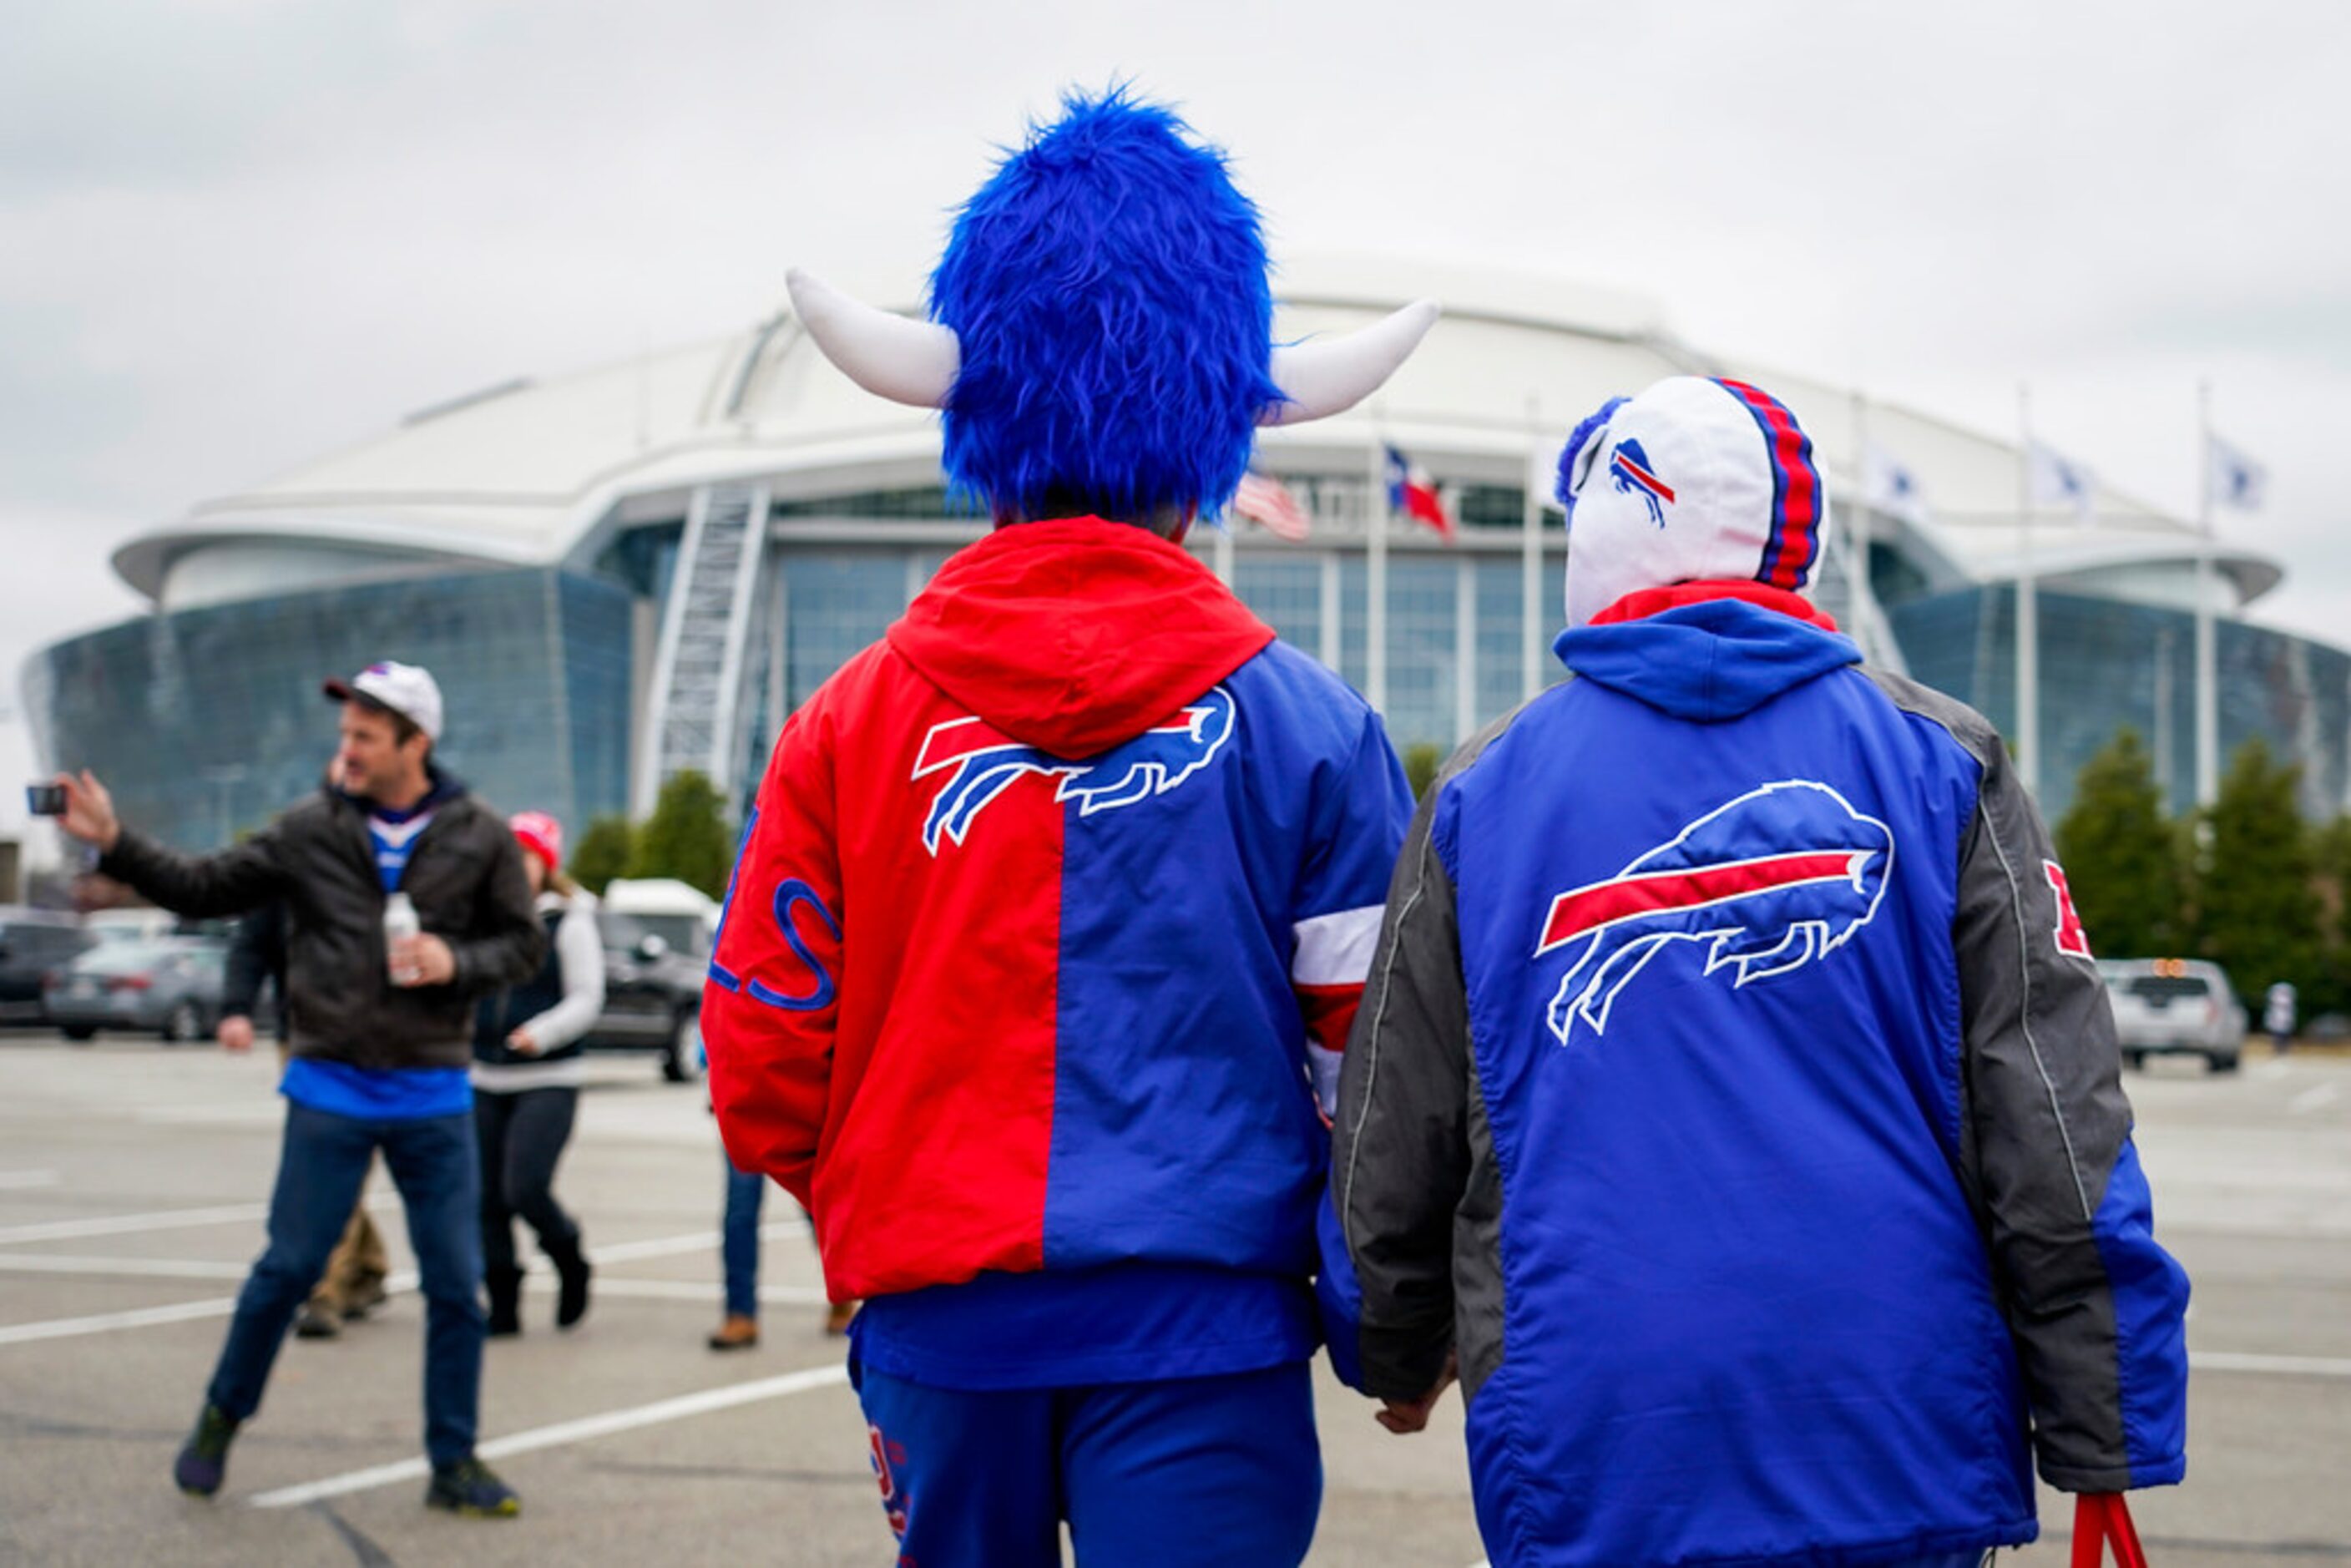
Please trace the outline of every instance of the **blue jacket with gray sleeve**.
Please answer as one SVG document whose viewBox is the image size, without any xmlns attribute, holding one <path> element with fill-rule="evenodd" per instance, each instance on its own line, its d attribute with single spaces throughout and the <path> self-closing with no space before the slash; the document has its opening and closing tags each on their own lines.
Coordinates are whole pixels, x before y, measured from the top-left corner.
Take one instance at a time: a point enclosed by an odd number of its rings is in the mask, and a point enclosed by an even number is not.
<svg viewBox="0 0 2351 1568">
<path fill-rule="evenodd" d="M 2043 825 L 1990 725 L 1957 702 L 1861 664 L 1857 649 L 1789 595 L 1782 608 L 1718 597 L 1562 635 L 1558 652 L 1575 674 L 1465 746 L 1423 803 L 1395 873 L 1378 952 L 1341 1076 L 1330 1220 L 1345 1243 L 1325 1281 L 1341 1371 L 1374 1396 L 1416 1397 L 1458 1353 L 1479 1525 L 1499 1565 L 1872 1564 L 2028 1541 L 2036 1533 L 2031 1461 L 2059 1489 L 2102 1492 L 2176 1481 L 2184 1474 L 2186 1276 L 2155 1240 L 2106 998 Z"/>
</svg>

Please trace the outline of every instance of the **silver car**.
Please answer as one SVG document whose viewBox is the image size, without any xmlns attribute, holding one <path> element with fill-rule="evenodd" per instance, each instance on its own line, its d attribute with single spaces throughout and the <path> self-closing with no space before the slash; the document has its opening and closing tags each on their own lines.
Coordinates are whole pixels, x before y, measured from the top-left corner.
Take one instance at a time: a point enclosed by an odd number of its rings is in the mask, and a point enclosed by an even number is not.
<svg viewBox="0 0 2351 1568">
<path fill-rule="evenodd" d="M 2246 1029 L 2245 1013 L 2225 974 L 2217 965 L 2200 960 L 2164 958 L 2101 961 L 2099 967 L 2106 984 L 2124 1061 L 2133 1068 L 2143 1067 L 2149 1054 L 2199 1055 L 2213 1072 L 2231 1072 L 2238 1068 Z"/>
<path fill-rule="evenodd" d="M 42 996 L 47 1015 L 70 1040 L 89 1040 L 101 1029 L 158 1032 L 169 1043 L 206 1039 L 218 1024 L 224 987 L 225 947 L 219 940 L 202 937 L 166 937 L 103 942 L 48 977 Z"/>
</svg>

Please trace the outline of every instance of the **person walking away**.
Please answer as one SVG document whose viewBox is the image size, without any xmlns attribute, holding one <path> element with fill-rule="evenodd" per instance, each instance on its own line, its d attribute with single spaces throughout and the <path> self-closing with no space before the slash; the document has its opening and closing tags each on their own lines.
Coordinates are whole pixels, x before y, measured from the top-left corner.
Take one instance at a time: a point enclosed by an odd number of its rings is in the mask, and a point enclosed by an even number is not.
<svg viewBox="0 0 2351 1568">
<path fill-rule="evenodd" d="M 588 1312 L 591 1268 L 582 1250 L 580 1228 L 553 1196 L 554 1173 L 573 1128 L 584 1064 L 579 1045 L 601 1013 L 605 999 L 603 946 L 595 919 L 595 899 L 561 871 L 563 839 L 560 822 L 544 812 L 525 811 L 509 820 L 549 943 L 548 956 L 530 980 L 485 996 L 477 1006 L 472 1077 L 482 1180 L 481 1219 L 490 1337 L 519 1333 L 519 1297 L 524 1276 L 515 1248 L 514 1224 L 517 1216 L 529 1227 L 559 1276 L 556 1327 L 573 1328 Z"/>
<path fill-rule="evenodd" d="M 276 1032 L 281 1071 L 290 1059 L 289 1032 L 290 1013 L 286 1004 L 285 901 L 275 899 L 247 913 L 238 921 L 225 955 L 221 1018 L 215 1031 L 218 1043 L 234 1054 L 250 1051 L 256 1039 L 253 1024 L 262 984 L 272 983 L 277 997 Z M 389 1272 L 389 1253 L 366 1207 L 363 1182 L 361 1195 L 318 1284 L 296 1319 L 297 1336 L 318 1340 L 339 1336 L 343 1322 L 358 1320 L 387 1299 L 384 1281 Z"/>
<path fill-rule="evenodd" d="M 1496 1568 L 1910 1564 L 1957 1568 L 2036 1536 L 2032 1457 L 2051 1487 L 2098 1497 L 2184 1476 L 2187 1276 L 2155 1240 L 2106 994 L 2043 825 L 1991 725 L 1955 701 L 1876 668 L 1801 592 L 1820 559 L 1827 510 L 1810 441 L 1787 406 L 1747 383 L 1677 376 L 1605 407 L 1573 433 L 1559 469 L 1571 539 L 1559 656 L 1573 674 L 1467 743 L 1419 808 L 1396 873 L 1357 1031 L 1343 1061 L 1332 1193 L 1360 1299 L 1360 1328 L 1333 1347 L 1393 1430 L 1416 1430 L 1458 1366 L 1479 1524 Z"/>
<path fill-rule="evenodd" d="M 1063 1520 L 1081 1563 L 1295 1565 L 1310 1545 L 1322 1491 L 1312 1404 L 1314 1227 L 1329 1147 L 1318 1098 L 1355 1003 L 1410 792 L 1375 712 L 1314 659 L 1281 643 L 1178 540 L 1241 481 L 1260 421 L 1314 418 L 1368 394 L 1416 343 L 1435 308 L 1412 309 L 1353 337 L 1276 354 L 1259 225 L 1216 152 L 1193 142 L 1171 113 L 1113 94 L 1070 103 L 967 204 L 933 283 L 936 323 L 885 316 L 794 276 L 799 314 L 821 349 L 871 389 L 943 407 L 949 481 L 986 497 L 998 527 L 949 559 L 883 640 L 852 658 L 784 723 L 748 822 L 702 1008 L 716 1113 L 735 1166 L 776 1179 L 812 1210 L 831 1298 L 865 1301 L 851 1328 L 852 1367 L 902 1562 L 1058 1565 Z"/>
<path fill-rule="evenodd" d="M 475 998 L 536 973 L 546 946 L 519 855 L 504 821 L 433 760 L 444 717 L 440 689 L 426 670 L 387 661 L 324 687 L 340 707 L 340 782 L 295 805 L 246 841 L 204 858 L 176 853 L 120 823 L 105 787 L 89 772 L 57 778 L 68 802 L 60 825 L 100 852 L 99 870 L 187 917 L 225 916 L 278 898 L 286 902 L 291 1054 L 280 1089 L 288 1104 L 266 1249 L 245 1282 L 198 1420 L 172 1466 L 175 1483 L 193 1496 L 216 1494 L 235 1431 L 256 1409 L 288 1324 L 318 1280 L 379 1150 L 401 1196 L 426 1300 L 424 1392 L 428 1506 L 471 1516 L 513 1516 L 520 1500 L 475 1454 L 483 1341 L 478 1169 L 467 1069 Z"/>
<path fill-rule="evenodd" d="M 2274 1054 L 2281 1057 L 2289 1053 L 2297 1021 L 2298 994 L 2295 986 L 2281 980 L 2267 988 L 2264 1002 L 2264 1028 L 2270 1036 Z"/>
<path fill-rule="evenodd" d="M 737 1168 L 721 1152 L 725 1176 L 721 1253 L 724 1309 L 721 1325 L 705 1340 L 709 1350 L 724 1353 L 757 1347 L 759 1335 L 758 1275 L 761 1247 L 761 1214 L 768 1177 Z M 827 1336 L 846 1334 L 859 1305 L 855 1301 L 829 1301 L 823 1325 Z"/>
</svg>

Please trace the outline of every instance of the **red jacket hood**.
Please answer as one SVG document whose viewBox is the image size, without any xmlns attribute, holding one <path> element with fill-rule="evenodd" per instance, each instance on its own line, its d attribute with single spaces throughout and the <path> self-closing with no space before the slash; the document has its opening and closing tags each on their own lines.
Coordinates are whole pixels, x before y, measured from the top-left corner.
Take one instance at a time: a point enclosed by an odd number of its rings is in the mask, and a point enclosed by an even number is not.
<svg viewBox="0 0 2351 1568">
<path fill-rule="evenodd" d="M 1166 719 L 1264 648 L 1275 635 L 1187 550 L 1138 527 L 1084 517 L 1008 525 L 951 557 L 887 634 L 892 646 L 939 690 L 1011 738 L 1060 757 L 1083 758 L 1103 752 Z"/>
</svg>

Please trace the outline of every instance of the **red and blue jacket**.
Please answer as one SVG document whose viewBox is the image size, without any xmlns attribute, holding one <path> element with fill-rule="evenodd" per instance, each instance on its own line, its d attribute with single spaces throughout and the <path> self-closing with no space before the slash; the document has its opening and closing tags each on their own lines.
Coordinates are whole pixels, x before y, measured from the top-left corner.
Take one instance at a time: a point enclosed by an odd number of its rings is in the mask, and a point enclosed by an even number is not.
<svg viewBox="0 0 2351 1568">
<path fill-rule="evenodd" d="M 1328 1163 L 1327 1110 L 1411 801 L 1377 715 L 1329 671 L 1281 643 L 1188 552 L 1140 528 L 1083 517 L 1008 526 L 953 557 L 886 636 L 840 669 L 784 726 L 745 833 L 701 1012 L 720 1128 L 737 1166 L 770 1175 L 810 1208 L 832 1298 L 865 1300 L 857 1348 L 868 1365 L 949 1387 L 1040 1386 L 1248 1370 L 1311 1354 L 1314 1205 Z"/>
</svg>

